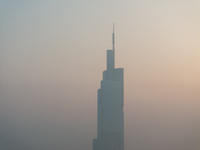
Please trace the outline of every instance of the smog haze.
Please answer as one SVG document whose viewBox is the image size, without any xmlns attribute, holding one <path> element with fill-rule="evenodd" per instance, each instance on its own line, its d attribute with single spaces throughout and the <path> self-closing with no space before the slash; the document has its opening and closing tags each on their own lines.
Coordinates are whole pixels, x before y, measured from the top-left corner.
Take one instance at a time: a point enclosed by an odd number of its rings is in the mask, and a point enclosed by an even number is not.
<svg viewBox="0 0 200 150">
<path fill-rule="evenodd" d="M 146 0 L 139 1 L 105 0 L 98 1 L 86 0 L 50 0 L 46 1 L 36 0 L 20 0 L 16 1 L 0 0 L 0 11 L 0 150 L 92 150 L 92 139 L 97 136 L 97 89 L 99 89 L 102 78 L 102 71 L 106 69 L 106 49 L 112 49 L 112 24 L 115 23 L 115 59 L 117 68 L 124 68 L 124 146 L 126 150 L 200 150 L 200 10 L 200 0 L 194 0 L 165 0 L 161 1 L 157 0 L 150 1 Z"/>
</svg>

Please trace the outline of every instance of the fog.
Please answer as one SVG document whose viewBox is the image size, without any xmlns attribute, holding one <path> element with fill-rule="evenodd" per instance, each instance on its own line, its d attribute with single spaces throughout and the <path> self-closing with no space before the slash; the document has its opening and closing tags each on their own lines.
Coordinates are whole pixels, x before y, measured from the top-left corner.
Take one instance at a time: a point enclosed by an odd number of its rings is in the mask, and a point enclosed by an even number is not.
<svg viewBox="0 0 200 150">
<path fill-rule="evenodd" d="M 31 1 L 20 0 L 15 2 L 7 0 L 1 0 L 0 5 L 0 105 L 0 150 L 80 150 L 92 150 L 92 139 L 96 138 L 97 110 L 97 89 L 99 89 L 102 78 L 102 73 L 106 68 L 106 50 L 112 48 L 112 23 L 115 22 L 116 56 L 116 67 L 124 68 L 124 82 L 125 150 L 153 150 L 157 149 L 168 150 L 200 150 L 200 41 L 200 4 L 199 0 L 183 1 L 174 0 L 134 1 L 93 1 L 87 0 L 83 1 L 59 0 L 41 1 L 37 0 Z"/>
</svg>

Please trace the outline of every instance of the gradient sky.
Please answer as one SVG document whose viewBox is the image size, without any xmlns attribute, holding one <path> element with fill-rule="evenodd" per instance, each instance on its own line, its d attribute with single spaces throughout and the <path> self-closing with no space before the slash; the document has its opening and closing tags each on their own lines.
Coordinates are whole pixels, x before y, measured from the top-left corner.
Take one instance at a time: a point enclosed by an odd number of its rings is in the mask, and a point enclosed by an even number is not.
<svg viewBox="0 0 200 150">
<path fill-rule="evenodd" d="M 115 22 L 116 52 L 116 67 L 123 67 L 125 71 L 125 104 L 124 108 L 125 116 L 125 150 L 200 150 L 200 144 L 200 25 L 200 0 L 151 0 L 131 0 L 103 0 L 99 1 L 85 0 L 20 0 L 16 1 L 0 0 L 0 110 L 1 150 L 11 150 L 15 149 L 26 150 L 92 150 L 92 139 L 96 137 L 97 90 L 102 79 L 102 71 L 106 69 L 106 50 L 112 48 L 112 23 Z"/>
</svg>

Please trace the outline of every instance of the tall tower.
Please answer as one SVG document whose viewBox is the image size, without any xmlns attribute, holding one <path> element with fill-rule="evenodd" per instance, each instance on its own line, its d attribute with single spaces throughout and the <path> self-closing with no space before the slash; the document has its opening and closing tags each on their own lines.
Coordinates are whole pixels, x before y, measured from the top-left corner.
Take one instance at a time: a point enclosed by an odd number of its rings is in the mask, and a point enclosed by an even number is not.
<svg viewBox="0 0 200 150">
<path fill-rule="evenodd" d="M 112 39 L 113 49 L 111 50 L 107 50 L 107 68 L 108 69 L 103 72 L 103 79 L 101 82 L 101 87 L 98 91 L 98 104 L 97 109 L 98 107 L 97 116 L 97 138 L 93 140 L 93 150 L 124 150 L 124 114 L 123 110 L 124 100 L 124 85 L 123 72 L 123 68 L 115 68 L 115 44 L 114 23 L 113 25 L 113 32 Z"/>
</svg>

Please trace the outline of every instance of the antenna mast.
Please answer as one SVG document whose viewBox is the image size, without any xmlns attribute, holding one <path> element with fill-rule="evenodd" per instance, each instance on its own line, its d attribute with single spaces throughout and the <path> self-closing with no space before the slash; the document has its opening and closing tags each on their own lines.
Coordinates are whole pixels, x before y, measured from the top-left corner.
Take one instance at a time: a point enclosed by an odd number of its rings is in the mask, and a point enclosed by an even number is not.
<svg viewBox="0 0 200 150">
<path fill-rule="evenodd" d="M 113 30 L 112 39 L 113 49 L 114 61 L 114 66 L 115 64 L 115 39 L 114 26 L 114 22 L 113 24 Z"/>
</svg>

